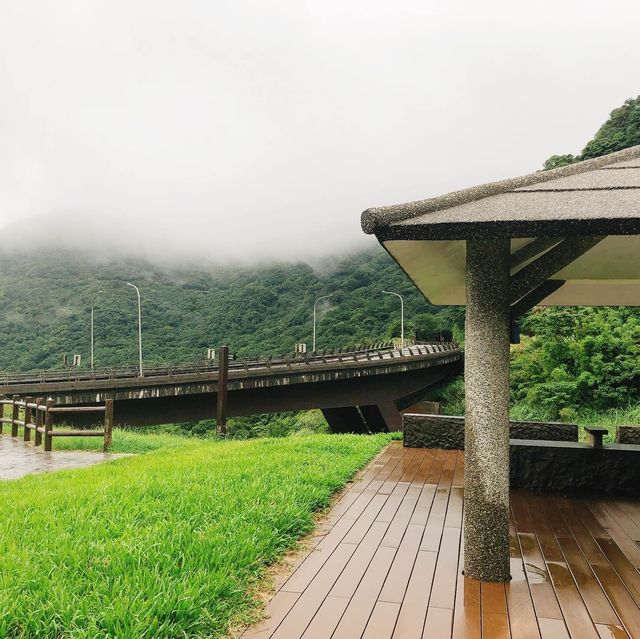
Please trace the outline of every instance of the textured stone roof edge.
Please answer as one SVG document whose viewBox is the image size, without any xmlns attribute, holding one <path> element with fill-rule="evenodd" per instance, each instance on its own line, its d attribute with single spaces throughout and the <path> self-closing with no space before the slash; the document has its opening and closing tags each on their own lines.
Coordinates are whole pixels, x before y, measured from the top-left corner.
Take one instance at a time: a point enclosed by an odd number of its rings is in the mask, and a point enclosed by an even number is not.
<svg viewBox="0 0 640 639">
<path fill-rule="evenodd" d="M 614 163 L 640 158 L 640 144 L 620 151 L 547 171 L 539 171 L 523 176 L 480 185 L 433 198 L 396 205 L 369 208 L 361 214 L 361 227 L 366 234 L 373 234 L 389 225 L 425 214 L 464 204 L 528 186 L 598 169 Z"/>
</svg>

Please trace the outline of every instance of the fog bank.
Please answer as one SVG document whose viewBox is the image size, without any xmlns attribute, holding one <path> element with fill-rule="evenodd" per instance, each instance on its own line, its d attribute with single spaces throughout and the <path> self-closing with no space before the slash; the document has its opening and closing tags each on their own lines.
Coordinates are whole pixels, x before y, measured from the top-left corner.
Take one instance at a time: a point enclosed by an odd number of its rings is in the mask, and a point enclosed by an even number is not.
<svg viewBox="0 0 640 639">
<path fill-rule="evenodd" d="M 458 188 L 536 170 L 549 154 L 578 152 L 614 108 L 636 93 L 640 51 L 637 42 L 638 3 L 629 1 L 539 1 L 535 6 L 505 1 L 370 0 L 266 3 L 255 0 L 147 0 L 77 1 L 6 0 L 0 8 L 0 74 L 0 227 L 28 230 L 33 242 L 129 253 L 152 259 L 315 259 L 369 245 L 359 227 L 359 213 L 366 207 L 429 197 Z"/>
</svg>

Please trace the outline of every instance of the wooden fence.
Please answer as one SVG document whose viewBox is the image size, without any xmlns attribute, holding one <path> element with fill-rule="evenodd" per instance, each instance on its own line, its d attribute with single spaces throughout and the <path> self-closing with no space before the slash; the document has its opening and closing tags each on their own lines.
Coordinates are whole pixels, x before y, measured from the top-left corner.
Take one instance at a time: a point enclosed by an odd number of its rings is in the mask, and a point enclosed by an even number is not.
<svg viewBox="0 0 640 639">
<path fill-rule="evenodd" d="M 104 437 L 103 449 L 105 453 L 111 446 L 112 442 L 113 416 L 113 399 L 107 399 L 103 405 L 81 407 L 63 406 L 56 406 L 53 399 L 34 398 L 28 397 L 21 400 L 17 395 L 11 399 L 0 399 L 0 433 L 2 433 L 4 424 L 11 425 L 11 437 L 17 437 L 19 433 L 19 428 L 23 427 L 23 441 L 31 441 L 31 431 L 34 431 L 34 445 L 39 446 L 44 444 L 44 451 L 51 451 L 54 437 Z M 57 414 L 68 414 L 70 413 L 103 413 L 104 430 L 54 430 L 54 419 Z M 4 417 L 4 406 L 11 406 L 11 417 Z"/>
</svg>

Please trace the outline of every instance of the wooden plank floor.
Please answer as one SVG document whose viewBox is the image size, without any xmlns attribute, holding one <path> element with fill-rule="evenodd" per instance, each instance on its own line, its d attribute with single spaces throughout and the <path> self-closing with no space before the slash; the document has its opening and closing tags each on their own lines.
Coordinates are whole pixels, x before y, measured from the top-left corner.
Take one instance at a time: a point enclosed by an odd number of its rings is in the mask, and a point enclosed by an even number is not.
<svg viewBox="0 0 640 639">
<path fill-rule="evenodd" d="M 559 495 L 512 491 L 510 540 L 512 581 L 508 585 L 483 583 L 461 576 L 464 456 L 462 452 L 431 449 L 406 449 L 395 441 L 369 465 L 329 513 L 327 534 L 317 537 L 313 548 L 281 584 L 267 608 L 268 619 L 244 632 L 243 639 L 398 639 L 443 638 L 583 639 L 640 638 L 640 501 L 617 499 L 569 498 Z"/>
</svg>

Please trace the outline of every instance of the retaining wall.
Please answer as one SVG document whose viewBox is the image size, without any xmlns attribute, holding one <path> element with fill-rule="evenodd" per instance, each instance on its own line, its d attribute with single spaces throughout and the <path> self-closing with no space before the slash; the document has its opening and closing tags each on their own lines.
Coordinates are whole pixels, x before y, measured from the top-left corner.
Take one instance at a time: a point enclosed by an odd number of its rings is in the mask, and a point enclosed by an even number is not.
<svg viewBox="0 0 640 639">
<path fill-rule="evenodd" d="M 464 449 L 464 417 L 454 416 L 414 414 L 404 413 L 403 418 L 404 446 L 420 448 Z M 510 439 L 578 442 L 578 426 L 574 424 L 555 422 L 538 422 L 510 421 Z"/>
</svg>

